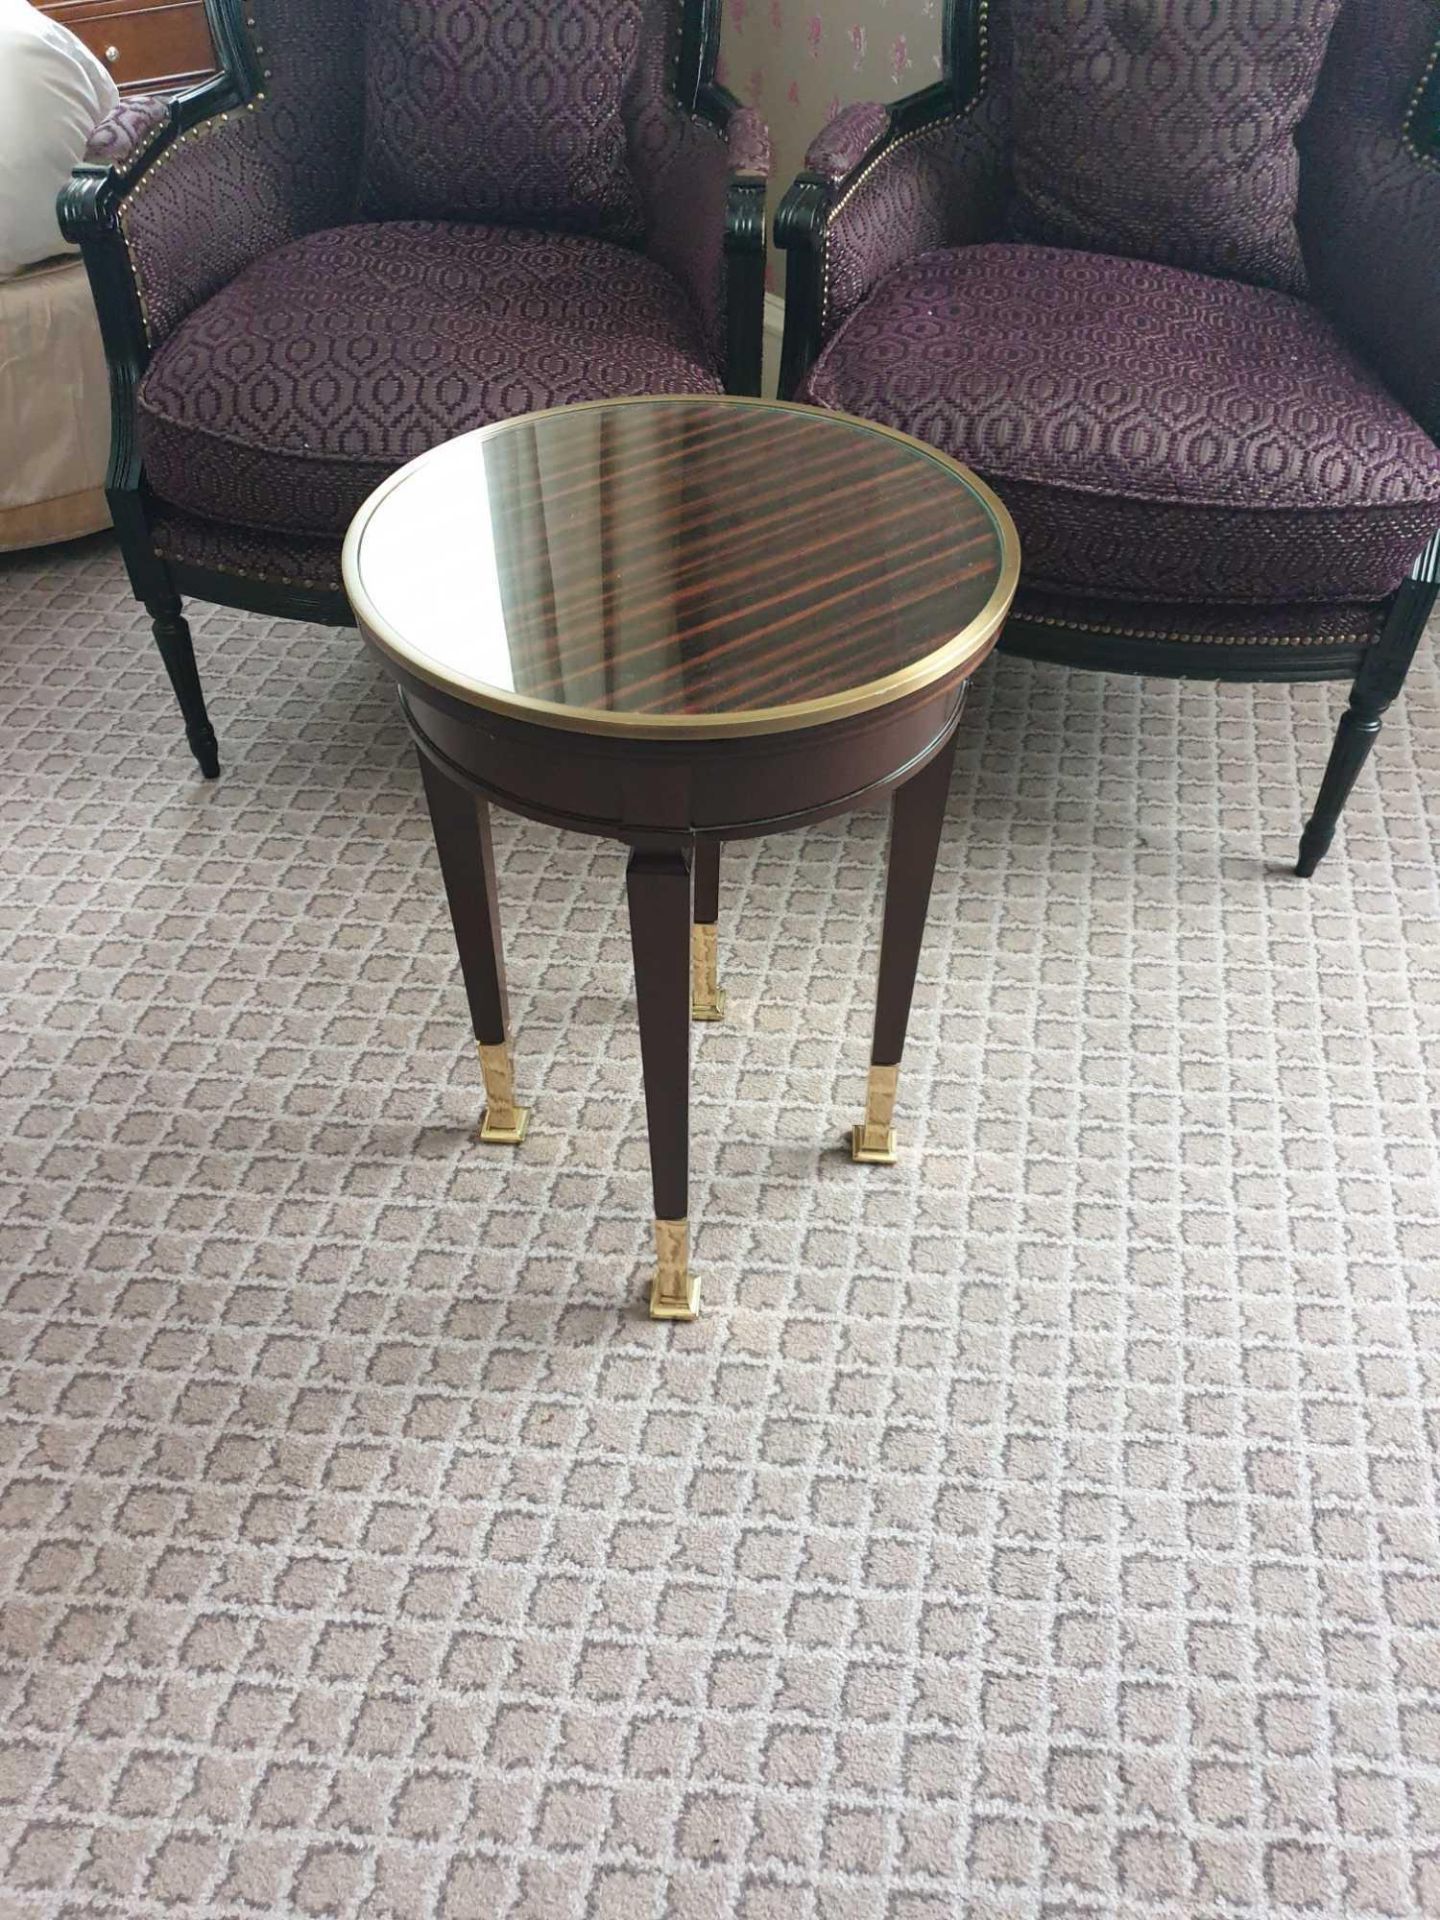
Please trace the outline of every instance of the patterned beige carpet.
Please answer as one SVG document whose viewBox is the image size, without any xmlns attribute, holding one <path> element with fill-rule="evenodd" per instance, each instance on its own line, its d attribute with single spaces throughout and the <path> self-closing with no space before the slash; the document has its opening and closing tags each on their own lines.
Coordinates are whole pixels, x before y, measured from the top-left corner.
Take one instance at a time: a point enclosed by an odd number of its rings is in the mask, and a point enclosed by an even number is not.
<svg viewBox="0 0 1440 1920">
<path fill-rule="evenodd" d="M 479 1086 L 417 779 L 387 686 L 352 638 L 211 610 L 196 622 L 227 774 L 201 785 L 113 549 L 100 543 L 0 570 L 0 1048 L 0 1912 L 9 1920 L 168 1915 L 570 1920 L 987 1920 L 991 1917 L 1440 1914 L 1440 888 L 1440 669 L 1428 655 L 1318 881 L 1287 875 L 1340 693 L 1139 685 L 1002 663 L 986 672 L 967 722 L 902 1100 L 903 1166 L 857 1170 L 836 1150 L 862 1091 L 885 823 L 877 813 L 736 851 L 726 866 L 723 948 L 731 1021 L 696 1034 L 695 1220 L 706 1317 L 687 1329 L 644 1319 L 648 1190 L 619 850 L 500 822 L 520 1079 L 536 1114 L 519 1157 L 471 1145 Z"/>
</svg>

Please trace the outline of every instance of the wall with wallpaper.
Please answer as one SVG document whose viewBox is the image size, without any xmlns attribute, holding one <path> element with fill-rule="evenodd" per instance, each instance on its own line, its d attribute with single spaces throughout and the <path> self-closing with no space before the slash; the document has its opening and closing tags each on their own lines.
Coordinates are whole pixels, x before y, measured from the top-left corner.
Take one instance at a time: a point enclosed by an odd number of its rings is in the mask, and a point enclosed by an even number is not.
<svg viewBox="0 0 1440 1920">
<path fill-rule="evenodd" d="M 774 138 L 771 210 L 800 167 L 809 141 L 841 105 L 863 99 L 889 100 L 935 82 L 940 76 L 941 0 L 725 0 L 720 77 L 739 97 L 763 109 Z M 779 265 L 771 259 L 772 282 Z"/>
</svg>

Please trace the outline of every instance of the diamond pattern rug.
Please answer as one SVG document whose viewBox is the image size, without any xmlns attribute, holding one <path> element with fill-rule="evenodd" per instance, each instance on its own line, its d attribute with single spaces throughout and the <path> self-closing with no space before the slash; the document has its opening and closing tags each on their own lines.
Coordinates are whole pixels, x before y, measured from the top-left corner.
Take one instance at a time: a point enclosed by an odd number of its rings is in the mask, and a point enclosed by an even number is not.
<svg viewBox="0 0 1440 1920">
<path fill-rule="evenodd" d="M 0 708 L 0 1911 L 10 1920 L 171 1915 L 564 1920 L 981 1920 L 998 1917 L 1440 1913 L 1440 668 L 1427 652 L 1317 881 L 1287 873 L 1341 692 L 1144 684 L 994 662 L 967 716 L 901 1101 L 902 1166 L 854 1169 L 840 1147 L 863 1093 L 885 827 L 879 812 L 735 849 L 725 860 L 722 953 L 731 1017 L 695 1034 L 695 1250 L 705 1317 L 686 1328 L 646 1320 L 649 1190 L 619 849 L 498 819 L 520 1086 L 535 1115 L 519 1155 L 472 1145 L 480 1087 L 416 773 L 385 677 L 351 636 L 203 609 L 195 627 L 227 771 L 201 784 L 115 550 L 104 540 L 3 566 Z"/>
</svg>

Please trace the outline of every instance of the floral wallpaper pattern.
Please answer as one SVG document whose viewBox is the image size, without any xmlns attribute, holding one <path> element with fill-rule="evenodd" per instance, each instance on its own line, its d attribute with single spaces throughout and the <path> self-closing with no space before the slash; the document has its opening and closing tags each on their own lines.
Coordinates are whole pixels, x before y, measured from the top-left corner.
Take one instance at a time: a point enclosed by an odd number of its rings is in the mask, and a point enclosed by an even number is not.
<svg viewBox="0 0 1440 1920">
<path fill-rule="evenodd" d="M 742 99 L 759 107 L 768 118 L 774 142 L 771 210 L 801 167 L 810 138 L 845 104 L 862 99 L 888 100 L 933 83 L 941 74 L 941 0 L 724 0 L 724 28 L 718 77 Z"/>
</svg>

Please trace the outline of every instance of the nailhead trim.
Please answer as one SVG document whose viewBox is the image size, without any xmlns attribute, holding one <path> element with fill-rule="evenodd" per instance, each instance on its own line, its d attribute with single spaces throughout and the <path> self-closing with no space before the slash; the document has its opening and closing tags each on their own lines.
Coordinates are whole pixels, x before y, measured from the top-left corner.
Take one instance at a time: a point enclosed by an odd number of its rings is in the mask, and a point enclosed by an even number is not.
<svg viewBox="0 0 1440 1920">
<path fill-rule="evenodd" d="M 1178 642 L 1188 644 L 1236 647 L 1245 646 L 1291 648 L 1331 645 L 1373 645 L 1373 637 L 1362 640 L 1354 635 L 1243 636 L 1135 629 L 1099 623 L 1085 623 L 1036 614 L 1020 609 L 1015 616 L 1020 622 L 1054 628 L 1082 635 L 1096 634 L 1145 640 Z"/>
<path fill-rule="evenodd" d="M 1440 62 L 1440 39 L 1437 39 L 1428 62 L 1412 97 L 1402 131 L 1402 136 L 1405 147 L 1417 162 L 1435 169 L 1440 169 L 1440 154 L 1433 150 L 1421 150 L 1416 137 L 1416 125 L 1421 106 Z"/>
<path fill-rule="evenodd" d="M 312 579 L 284 574 L 258 571 L 227 565 L 208 569 L 216 573 L 267 584 L 281 585 L 326 592 L 343 592 L 343 583 L 338 576 L 325 580 Z M 157 539 L 154 552 L 161 558 L 185 564 L 201 564 L 192 561 L 188 555 L 175 551 L 173 547 Z"/>
</svg>

